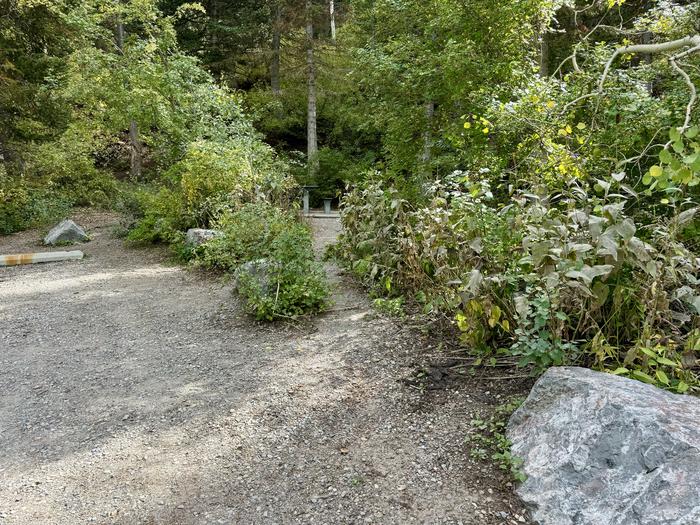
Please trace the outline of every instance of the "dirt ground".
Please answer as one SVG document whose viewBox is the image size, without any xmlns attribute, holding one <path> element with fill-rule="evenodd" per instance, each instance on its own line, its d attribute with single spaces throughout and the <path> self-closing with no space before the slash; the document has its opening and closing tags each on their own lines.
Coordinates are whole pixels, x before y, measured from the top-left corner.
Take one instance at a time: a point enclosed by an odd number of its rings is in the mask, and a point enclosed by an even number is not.
<svg viewBox="0 0 700 525">
<path fill-rule="evenodd" d="M 493 465 L 471 459 L 465 441 L 472 417 L 489 414 L 510 393 L 525 392 L 528 381 L 453 377 L 440 371 L 432 383 L 410 380 L 436 350 L 438 341 L 428 333 L 373 313 L 367 297 L 330 262 L 326 267 L 334 287 L 334 306 L 322 316 L 297 324 L 257 324 L 245 316 L 227 280 L 171 264 L 164 249 L 128 247 L 113 234 L 118 216 L 85 211 L 72 218 L 85 227 L 93 240 L 80 246 L 85 260 L 0 269 L 0 524 L 212 524 L 360 523 L 509 524 L 530 523 L 506 476 Z M 42 231 L 32 231 L 0 238 L 0 254 L 36 251 Z M 336 219 L 313 219 L 319 251 L 338 234 Z"/>
</svg>

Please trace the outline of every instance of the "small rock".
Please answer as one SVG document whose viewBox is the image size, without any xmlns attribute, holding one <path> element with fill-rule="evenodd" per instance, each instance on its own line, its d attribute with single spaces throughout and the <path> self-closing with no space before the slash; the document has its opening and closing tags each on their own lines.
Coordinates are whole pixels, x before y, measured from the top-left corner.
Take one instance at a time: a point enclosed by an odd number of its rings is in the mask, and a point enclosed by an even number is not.
<svg viewBox="0 0 700 525">
<path fill-rule="evenodd" d="M 260 289 L 262 293 L 266 295 L 272 293 L 271 275 L 274 263 L 267 259 L 258 259 L 246 263 L 240 266 L 234 273 L 235 285 L 237 288 L 240 280 L 244 276 L 252 280 Z"/>
<path fill-rule="evenodd" d="M 46 236 L 43 241 L 45 245 L 54 245 L 60 243 L 84 242 L 90 239 L 83 229 L 71 220 L 64 220 L 52 228 Z"/>
<path fill-rule="evenodd" d="M 186 243 L 191 246 L 199 246 L 213 239 L 222 235 L 221 231 L 210 229 L 206 229 L 194 228 L 188 230 L 186 234 Z"/>
</svg>

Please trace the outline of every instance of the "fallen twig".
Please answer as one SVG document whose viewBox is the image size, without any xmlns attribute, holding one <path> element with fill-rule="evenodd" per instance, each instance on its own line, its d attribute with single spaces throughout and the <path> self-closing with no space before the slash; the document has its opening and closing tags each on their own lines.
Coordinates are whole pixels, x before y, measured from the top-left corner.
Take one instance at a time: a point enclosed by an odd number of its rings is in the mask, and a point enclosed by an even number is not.
<svg viewBox="0 0 700 525">
<path fill-rule="evenodd" d="M 530 378 L 534 377 L 528 374 L 524 374 L 526 375 L 504 376 L 481 377 L 475 376 L 475 378 L 486 380 L 500 380 L 523 379 Z"/>
</svg>

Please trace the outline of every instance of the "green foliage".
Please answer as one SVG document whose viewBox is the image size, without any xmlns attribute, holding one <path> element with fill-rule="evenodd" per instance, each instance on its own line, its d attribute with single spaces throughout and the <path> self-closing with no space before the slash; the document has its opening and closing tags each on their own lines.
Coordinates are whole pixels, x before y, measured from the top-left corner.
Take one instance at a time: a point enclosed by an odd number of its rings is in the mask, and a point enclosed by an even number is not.
<svg viewBox="0 0 700 525">
<path fill-rule="evenodd" d="M 514 456 L 510 452 L 511 444 L 506 435 L 506 428 L 508 420 L 512 414 L 525 400 L 521 397 L 513 397 L 505 403 L 497 407 L 487 420 L 474 419 L 470 422 L 476 431 L 467 437 L 467 442 L 470 447 L 470 453 L 473 458 L 480 459 L 491 459 L 503 470 L 508 471 L 516 481 L 523 481 L 527 478 L 521 469 L 523 463 L 522 459 Z"/>
<path fill-rule="evenodd" d="M 294 229 L 303 242 L 299 246 L 303 251 L 310 252 L 310 247 L 306 241 L 306 237 L 299 229 L 306 230 L 299 225 L 292 214 L 265 203 L 251 203 L 234 210 L 223 213 L 212 226 L 224 234 L 213 239 L 199 248 L 195 254 L 195 260 L 201 265 L 207 268 L 225 271 L 233 271 L 245 262 L 273 257 L 273 249 L 276 245 L 275 241 L 287 230 Z"/>
<path fill-rule="evenodd" d="M 697 105 L 689 104 L 688 82 L 698 85 L 698 53 L 686 52 L 681 59 L 685 77 L 661 54 L 619 56 L 598 92 L 602 72 L 615 47 L 639 42 L 642 34 L 658 43 L 697 33 L 698 6 L 668 5 L 652 7 L 624 1 L 590 5 L 574 17 L 570 8 L 554 2 L 470 4 L 468 11 L 450 2 L 360 2 L 350 29 L 356 68 L 353 72 L 382 139 L 387 169 L 367 177 L 343 199 L 344 236 L 335 251 L 375 294 L 418 297 L 426 310 L 455 320 L 465 346 L 480 357 L 510 354 L 537 373 L 552 365 L 579 364 L 622 374 L 677 391 L 699 391 L 698 356 L 695 345 L 700 310 L 699 259 L 697 255 L 698 146 Z M 551 55 L 538 57 L 537 50 L 519 40 L 539 33 Z M 496 29 L 500 42 L 492 43 L 484 26 Z M 497 13 L 509 15 L 494 22 Z"/>
<path fill-rule="evenodd" d="M 257 129 L 261 131 L 266 141 L 279 150 L 286 152 L 293 167 L 292 173 L 301 184 L 319 186 L 311 192 L 312 206 L 319 206 L 322 198 L 334 198 L 348 183 L 357 181 L 361 173 L 373 167 L 374 162 L 380 157 L 377 130 L 358 105 L 362 103 L 362 96 L 347 71 L 354 66 L 348 48 L 342 45 L 329 45 L 322 36 L 316 41 L 314 50 L 317 61 L 317 131 L 319 138 L 318 164 L 319 168 L 318 175 L 310 180 L 306 162 L 307 88 L 304 33 L 295 31 L 286 35 L 280 75 L 281 87 L 279 92 L 273 92 L 268 85 L 258 85 L 245 94 L 245 106 Z M 290 16 L 293 6 L 288 6 L 283 10 Z"/>
<path fill-rule="evenodd" d="M 260 320 L 272 320 L 282 318 L 294 318 L 304 314 L 320 311 L 326 306 L 329 292 L 327 281 L 321 266 L 314 258 L 310 230 L 291 213 L 262 202 L 243 205 L 240 209 L 223 212 L 214 225 L 222 234 L 197 248 L 189 256 L 198 264 L 211 269 L 235 272 L 238 292 L 245 298 L 247 310 Z"/>
<path fill-rule="evenodd" d="M 676 128 L 672 128 L 669 133 L 670 141 L 659 153 L 660 164 L 653 165 L 642 179 L 643 184 L 649 185 L 649 193 L 656 189 L 663 191 L 667 196 L 660 200 L 662 204 L 677 203 L 679 195 L 683 194 L 682 189 L 690 189 L 700 184 L 700 127 L 692 126 L 682 133 Z"/>
<path fill-rule="evenodd" d="M 278 205 L 288 205 L 296 186 L 286 174 L 286 166 L 276 158 L 270 148 L 255 140 L 239 140 L 222 143 L 201 142 L 192 144 L 183 160 L 173 166 L 166 176 L 172 180 L 179 181 L 180 189 L 184 199 L 181 214 L 186 217 L 194 224 L 205 226 L 224 209 L 232 209 L 243 203 L 263 199 Z"/>
<path fill-rule="evenodd" d="M 519 305 L 523 309 L 518 327 L 514 330 L 515 340 L 511 348 L 512 354 L 520 357 L 519 366 L 533 365 L 537 371 L 542 371 L 551 366 L 558 366 L 577 360 L 577 348 L 575 344 L 563 341 L 558 334 L 562 331 L 557 329 L 557 325 L 569 320 L 565 312 L 554 307 L 559 300 L 557 290 L 550 290 L 540 287 L 527 287 L 524 296 L 529 299 L 516 304 L 516 309 Z"/>
<path fill-rule="evenodd" d="M 381 312 L 394 317 L 405 317 L 404 302 L 404 297 L 398 297 L 390 299 L 380 297 L 375 299 L 374 299 L 372 304 L 375 309 Z"/>
<path fill-rule="evenodd" d="M 55 195 L 49 190 L 30 187 L 21 179 L 15 180 L 0 176 L 0 234 L 10 234 L 30 227 L 37 226 L 66 217 L 72 203 L 64 197 Z"/>
<path fill-rule="evenodd" d="M 684 366 L 684 357 L 689 357 L 692 363 L 696 351 L 700 349 L 698 333 L 697 329 L 691 333 L 687 339 L 685 348 L 678 348 L 674 342 L 658 335 L 651 336 L 645 332 L 645 338 L 640 339 L 637 345 L 628 351 L 622 366 L 610 370 L 613 374 L 629 377 L 681 393 L 687 392 L 691 385 L 697 385 L 697 377 Z M 603 341 L 594 340 L 593 345 L 603 362 L 610 357 L 608 348 Z"/>
<path fill-rule="evenodd" d="M 178 50 L 173 17 L 163 16 L 157 1 L 117 2 L 98 0 L 83 2 L 8 1 L 7 17 L 0 22 L 0 47 L 0 116 L 7 125 L 0 132 L 0 161 L 8 175 L 28 188 L 39 188 L 72 205 L 119 207 L 120 194 L 118 180 L 127 177 L 131 158 L 138 157 L 142 166 L 141 179 L 150 181 L 153 195 L 139 194 L 144 219 L 131 237 L 144 240 L 171 239 L 179 228 L 208 223 L 216 212 L 215 207 L 265 196 L 281 204 L 291 186 L 285 176 L 287 168 L 260 139 L 241 110 L 240 96 L 217 84 L 195 59 Z M 21 222 L 15 219 L 3 229 L 13 231 L 36 221 L 29 218 Z M 191 4 L 178 10 L 177 17 L 199 9 Z M 118 26 L 124 30 L 123 43 L 116 37 Z"/>
<path fill-rule="evenodd" d="M 177 240 L 179 233 L 192 226 L 178 213 L 182 206 L 182 196 L 171 188 L 162 187 L 158 188 L 141 188 L 135 192 L 137 208 L 135 212 L 139 217 L 137 222 L 127 235 L 128 240 L 140 243 L 171 242 Z"/>
<path fill-rule="evenodd" d="M 280 233 L 273 241 L 270 247 L 269 268 L 265 284 L 245 272 L 238 277 L 238 291 L 246 300 L 246 307 L 258 320 L 272 320 L 280 318 L 292 319 L 301 315 L 321 311 L 327 304 L 329 292 L 326 277 L 321 265 L 314 260 L 310 233 L 307 227 L 296 225 Z"/>
<path fill-rule="evenodd" d="M 462 172 L 431 189 L 427 206 L 415 209 L 397 196 L 396 190 L 384 190 L 380 184 L 370 181 L 345 197 L 342 217 L 345 228 L 337 252 L 377 293 L 422 295 L 427 311 L 435 310 L 451 315 L 462 332 L 464 343 L 481 356 L 505 347 L 525 365 L 533 365 L 536 372 L 553 365 L 578 363 L 602 369 L 628 364 L 641 371 L 646 364 L 630 358 L 638 347 L 651 347 L 649 339 L 666 339 L 665 347 L 686 348 L 692 339 L 700 304 L 700 287 L 696 278 L 700 262 L 680 241 L 677 233 L 695 217 L 694 207 L 642 230 L 627 213 L 634 203 L 624 196 L 624 176 L 615 176 L 594 184 L 605 188 L 602 196 L 574 181 L 555 201 L 532 194 L 512 195 L 509 206 L 497 203 L 485 183 L 473 183 Z M 680 381 L 694 389 L 699 386 L 694 357 L 664 372 L 670 380 L 657 382 L 661 387 L 675 388 Z M 601 355 L 602 340 L 608 350 Z"/>
<path fill-rule="evenodd" d="M 413 178 L 424 178 L 432 172 L 447 173 L 457 168 L 462 154 L 460 150 L 458 120 L 461 115 L 488 105 L 494 97 L 509 95 L 514 76 L 519 76 L 527 66 L 537 21 L 546 2 L 536 1 L 478 1 L 466 3 L 454 0 L 385 0 L 375 1 L 363 0 L 354 3 L 353 18 L 346 29 L 352 56 L 351 77 L 362 95 L 356 104 L 380 133 L 382 150 L 389 173 L 411 173 Z"/>
<path fill-rule="evenodd" d="M 55 141 L 43 143 L 30 148 L 27 160 L 30 173 L 35 185 L 40 185 L 64 196 L 74 206 L 93 206 L 107 208 L 119 201 L 119 186 L 117 180 L 107 172 L 96 168 L 93 156 L 95 149 L 95 139 L 93 134 L 72 126 Z"/>
<path fill-rule="evenodd" d="M 289 205 L 296 184 L 285 174 L 285 165 L 276 159 L 272 151 L 257 141 L 243 138 L 222 143 L 202 141 L 191 144 L 185 156 L 168 170 L 164 176 L 167 183 L 153 191 L 144 191 L 140 193 L 141 213 L 142 217 L 130 236 L 131 240 L 148 242 L 161 241 L 169 242 L 177 238 L 177 232 L 194 227 L 208 227 L 216 222 L 225 212 L 233 210 L 248 202 L 264 201 L 280 205 Z"/>
</svg>

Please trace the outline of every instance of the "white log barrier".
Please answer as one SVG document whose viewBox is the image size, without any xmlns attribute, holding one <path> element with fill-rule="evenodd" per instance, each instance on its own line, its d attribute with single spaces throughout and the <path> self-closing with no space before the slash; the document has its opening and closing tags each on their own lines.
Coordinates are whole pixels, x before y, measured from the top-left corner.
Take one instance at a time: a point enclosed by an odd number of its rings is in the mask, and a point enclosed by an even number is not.
<svg viewBox="0 0 700 525">
<path fill-rule="evenodd" d="M 78 260 L 82 259 L 84 255 L 82 251 L 58 251 L 56 252 L 48 252 L 23 254 L 5 255 L 0 256 L 0 266 L 10 266 L 28 264 L 51 262 L 56 262 L 70 260 Z"/>
</svg>

